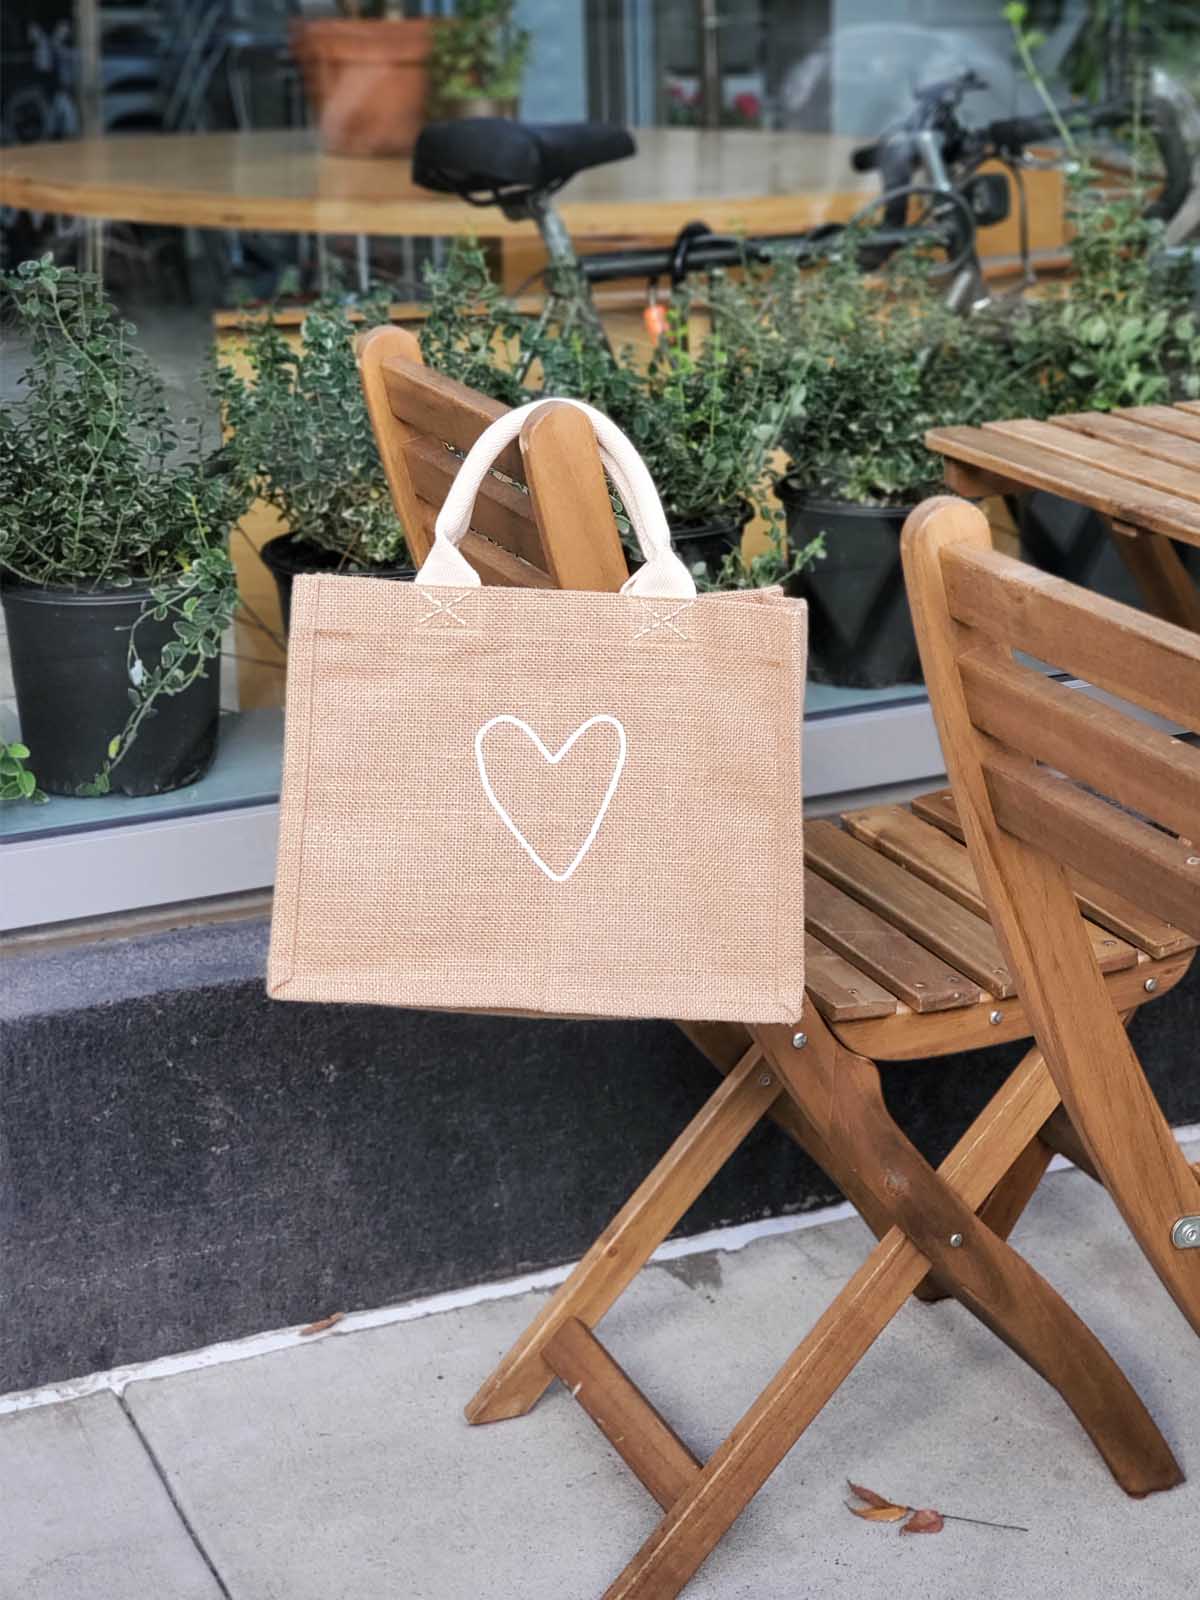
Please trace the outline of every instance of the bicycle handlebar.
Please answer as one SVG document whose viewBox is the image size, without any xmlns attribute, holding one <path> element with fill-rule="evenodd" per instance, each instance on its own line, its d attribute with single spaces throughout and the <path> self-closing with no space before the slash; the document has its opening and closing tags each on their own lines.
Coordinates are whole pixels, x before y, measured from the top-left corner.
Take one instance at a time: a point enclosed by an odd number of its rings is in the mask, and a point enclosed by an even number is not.
<svg viewBox="0 0 1200 1600">
<path fill-rule="evenodd" d="M 959 137 L 968 140 L 966 147 L 977 155 L 990 151 L 1011 159 L 1019 156 L 1032 144 L 1062 142 L 1063 127 L 1097 129 L 1118 127 L 1133 120 L 1133 109 L 1127 102 L 1106 105 L 1063 107 L 1057 118 L 1049 113 L 997 120 L 977 130 L 959 130 Z M 1174 107 L 1165 99 L 1152 100 L 1147 107 L 1146 125 L 1157 147 L 1164 174 L 1161 195 L 1148 214 L 1170 218 L 1191 189 L 1192 161 Z M 905 127 L 872 144 L 853 150 L 850 163 L 856 172 L 870 172 L 885 165 L 890 151 L 905 161 L 911 160 L 905 141 L 914 130 Z M 888 186 L 897 186 L 898 174 L 892 172 Z"/>
<path fill-rule="evenodd" d="M 1024 147 L 1041 142 L 1060 142 L 1064 125 L 1096 129 L 1119 126 L 1132 120 L 1132 107 L 1122 104 L 1093 107 L 1063 107 L 1057 118 L 1048 114 L 1042 114 L 994 121 L 981 130 L 982 137 L 991 145 L 1008 154 L 1019 154 Z M 1152 132 L 1158 124 L 1152 119 Z"/>
</svg>

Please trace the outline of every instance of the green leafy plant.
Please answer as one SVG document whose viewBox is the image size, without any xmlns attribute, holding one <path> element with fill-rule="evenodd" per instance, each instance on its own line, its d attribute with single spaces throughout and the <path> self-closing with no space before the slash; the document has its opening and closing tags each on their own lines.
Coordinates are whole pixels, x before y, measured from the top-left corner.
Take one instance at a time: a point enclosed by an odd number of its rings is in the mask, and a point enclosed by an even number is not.
<svg viewBox="0 0 1200 1600">
<path fill-rule="evenodd" d="M 702 568 L 694 573 L 698 588 L 702 590 L 740 590 L 782 586 L 826 556 L 825 533 L 819 533 L 798 549 L 789 547 L 777 522 L 769 530 L 767 547 L 748 557 L 739 548 L 729 552 L 715 576 L 710 578 Z"/>
<path fill-rule="evenodd" d="M 20 742 L 0 743 L 0 801 L 20 799 L 43 804 L 48 797 L 39 789 L 34 773 L 27 768 L 25 763 L 30 756 L 30 749 Z"/>
<path fill-rule="evenodd" d="M 936 425 L 977 422 L 1011 412 L 1025 392 L 1002 341 L 983 324 L 954 315 L 942 302 L 938 284 L 921 260 L 899 257 L 885 274 L 861 272 L 852 246 L 832 254 L 821 268 L 795 274 L 792 283 L 775 290 L 772 312 L 789 365 L 796 402 L 781 432 L 790 460 L 790 476 L 808 495 L 845 502 L 884 506 L 910 504 L 937 488 L 941 462 L 923 445 L 925 432 Z"/>
<path fill-rule="evenodd" d="M 1026 303 L 1012 321 L 1011 340 L 1015 367 L 1037 373 L 1037 384 L 1027 406 L 1030 415 L 1148 404 L 1200 393 L 1200 334 L 1193 311 L 1193 292 L 1188 265 L 1172 263 L 1163 252 L 1164 224 L 1147 215 L 1150 195 L 1138 169 L 1128 190 L 1115 194 L 1102 186 L 1086 150 L 1061 117 L 1035 60 L 1042 36 L 1029 25 L 1029 6 L 1014 0 L 1003 8 L 1025 73 L 1060 126 L 1060 137 L 1074 164 L 1067 189 L 1072 275 L 1069 284 Z M 1084 37 L 1094 43 L 1115 28 L 1125 29 L 1136 42 L 1160 11 L 1137 0 L 1093 0 Z M 1140 146 L 1135 103 L 1133 135 L 1135 152 Z M 1140 70 L 1134 77 L 1135 100 L 1142 90 Z"/>
<path fill-rule="evenodd" d="M 1069 284 L 1028 303 L 1013 317 L 1010 334 L 1015 367 L 1037 375 L 1025 407 L 1028 416 L 1149 404 L 1200 395 L 1200 337 L 1187 273 L 1157 254 L 1163 225 L 1145 217 L 1140 196 L 1112 199 L 1094 194 L 1084 173 L 1072 187 L 1072 215 L 1075 231 L 1070 246 L 1075 272 Z"/>
<path fill-rule="evenodd" d="M 429 272 L 430 316 L 421 334 L 424 358 L 436 368 L 511 405 L 555 394 L 585 400 L 606 413 L 625 431 L 645 459 L 675 529 L 725 522 L 740 524 L 751 510 L 766 508 L 769 460 L 797 397 L 778 354 L 767 360 L 766 346 L 779 344 L 780 334 L 764 325 L 753 292 L 719 276 L 702 294 L 674 296 L 667 309 L 664 333 L 648 363 L 637 359 L 630 348 L 611 353 L 568 309 L 555 321 L 523 315 L 496 288 L 479 247 L 463 245 L 452 250 L 445 268 Z M 711 325 L 706 335 L 689 337 L 689 324 L 700 315 Z"/>
<path fill-rule="evenodd" d="M 532 397 L 524 382 L 523 369 L 533 359 L 539 342 L 534 321 L 517 310 L 493 278 L 484 252 L 474 241 L 455 241 L 442 268 L 426 267 L 425 278 L 427 316 L 418 333 L 424 361 L 436 370 L 509 405 L 518 405 Z"/>
<path fill-rule="evenodd" d="M 445 109 L 457 102 L 480 99 L 510 101 L 518 98 L 531 44 L 531 33 L 514 25 L 514 0 L 459 0 L 453 17 L 445 20 L 435 33 L 430 69 L 435 107 Z"/>
<path fill-rule="evenodd" d="M 229 451 L 260 497 L 276 508 L 297 539 L 337 555 L 351 568 L 402 564 L 407 558 L 403 529 L 395 513 L 365 406 L 354 351 L 354 337 L 362 323 L 354 321 L 353 308 L 343 297 L 330 296 L 313 307 L 303 321 L 298 349 L 289 341 L 270 312 L 249 325 L 243 346 L 250 370 L 248 379 L 226 365 L 219 371 L 217 386 L 230 436 Z M 360 305 L 364 322 L 387 320 L 387 298 L 377 294 Z"/>
<path fill-rule="evenodd" d="M 1014 0 L 1003 8 L 1004 17 L 1038 47 L 1047 29 L 1058 28 L 1071 10 L 1075 12 L 1076 30 L 1059 67 L 1071 91 L 1094 101 L 1116 97 L 1141 75 L 1147 62 L 1168 63 L 1194 73 L 1197 63 L 1197 43 L 1200 38 L 1200 16 L 1193 0 L 1086 0 L 1081 6 L 1069 0 Z"/>
<path fill-rule="evenodd" d="M 25 263 L 0 280 L 0 292 L 33 354 L 17 395 L 0 406 L 0 573 L 23 582 L 82 590 L 144 586 L 151 594 L 129 637 L 131 710 L 124 726 L 110 735 L 107 758 L 86 792 L 102 793 L 159 699 L 183 691 L 219 657 L 221 636 L 236 606 L 236 580 L 227 549 L 228 532 L 249 501 L 248 486 L 231 459 L 206 446 L 204 424 L 193 418 L 178 426 L 171 418 L 160 374 L 132 341 L 136 329 L 119 317 L 96 278 L 45 259 Z M 149 615 L 172 620 L 174 637 L 156 660 L 143 660 L 138 653 L 138 627 Z"/>
</svg>

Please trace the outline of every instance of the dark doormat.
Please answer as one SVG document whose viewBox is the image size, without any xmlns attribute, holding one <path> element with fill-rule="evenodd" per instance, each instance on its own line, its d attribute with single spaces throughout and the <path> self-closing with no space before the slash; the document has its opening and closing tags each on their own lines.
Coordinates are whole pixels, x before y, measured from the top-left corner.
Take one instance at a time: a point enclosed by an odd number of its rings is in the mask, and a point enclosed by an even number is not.
<svg viewBox="0 0 1200 1600">
<path fill-rule="evenodd" d="M 5 959 L 0 974 L 0 1393 L 317 1318 L 530 1271 L 573 1258 L 583 1250 L 711 1090 L 713 1072 L 670 1024 L 564 1022 L 272 1003 L 263 994 L 266 927 L 242 922 Z M 683 1233 L 820 1207 L 838 1198 L 835 1188 L 769 1123 L 762 1124 L 684 1220 Z M 929 1067 L 913 1063 L 884 1070 L 889 1104 L 931 1159 L 940 1159 L 1021 1051 L 1009 1046 Z M 1177 1124 L 1200 1120 L 1200 982 L 1195 974 L 1136 1023 L 1136 1039 L 1168 1116 Z"/>
</svg>

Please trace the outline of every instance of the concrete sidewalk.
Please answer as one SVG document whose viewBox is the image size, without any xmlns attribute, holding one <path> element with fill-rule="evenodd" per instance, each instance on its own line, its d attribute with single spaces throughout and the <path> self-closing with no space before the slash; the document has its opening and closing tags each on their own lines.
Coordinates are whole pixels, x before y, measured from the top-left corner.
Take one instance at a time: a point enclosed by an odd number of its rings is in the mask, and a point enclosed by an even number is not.
<svg viewBox="0 0 1200 1600">
<path fill-rule="evenodd" d="M 657 1509 L 560 1387 L 523 1420 L 472 1430 L 461 1420 L 464 1401 L 543 1298 L 533 1292 L 356 1331 L 352 1325 L 263 1354 L 0 1415 L 0 1600 L 595 1600 L 653 1526 Z M 1195 1482 L 1139 1503 L 1123 1496 L 1060 1399 L 955 1304 L 906 1307 L 686 1591 L 689 1600 L 818 1600 L 838 1596 L 900 1600 L 1057 1600 L 1196 1600 L 1200 1593 L 1200 1345 L 1145 1264 L 1102 1194 L 1077 1172 L 1052 1174 L 1018 1232 L 1017 1244 L 1082 1314 L 1123 1364 Z M 650 1267 L 604 1324 L 605 1340 L 696 1452 L 710 1451 L 862 1258 L 868 1239 L 857 1221 L 768 1235 L 736 1252 L 709 1251 Z M 952 1521 L 940 1535 L 915 1538 L 852 1518 L 844 1507 L 848 1476 L 898 1500 L 1028 1528 L 1022 1533 Z"/>
</svg>

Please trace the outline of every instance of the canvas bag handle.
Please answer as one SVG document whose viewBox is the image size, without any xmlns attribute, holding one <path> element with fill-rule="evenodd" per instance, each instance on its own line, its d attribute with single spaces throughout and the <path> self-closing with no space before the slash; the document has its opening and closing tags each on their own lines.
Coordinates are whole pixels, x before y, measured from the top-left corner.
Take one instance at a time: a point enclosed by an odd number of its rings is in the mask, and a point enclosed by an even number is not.
<svg viewBox="0 0 1200 1600">
<path fill-rule="evenodd" d="M 619 428 L 600 411 L 580 401 L 556 397 L 552 400 L 536 400 L 511 410 L 486 428 L 464 459 L 436 519 L 434 542 L 415 579 L 418 584 L 459 587 L 480 586 L 480 577 L 457 548 L 469 526 L 479 488 L 499 453 L 516 437 L 530 415 L 546 404 L 569 404 L 584 412 L 593 425 L 602 463 L 629 516 L 646 563 L 622 586 L 621 592 L 646 597 L 689 599 L 697 594 L 693 578 L 672 547 L 669 528 L 652 477 L 634 446 Z"/>
</svg>

